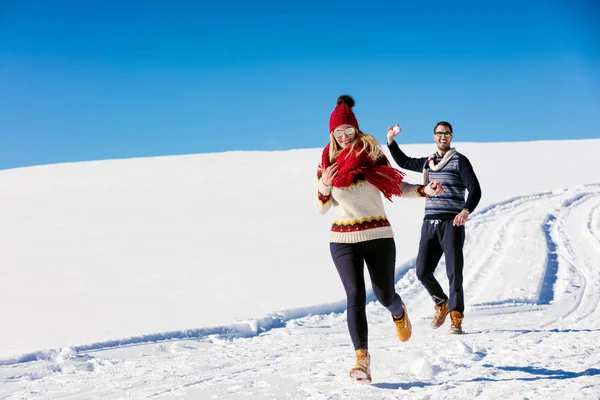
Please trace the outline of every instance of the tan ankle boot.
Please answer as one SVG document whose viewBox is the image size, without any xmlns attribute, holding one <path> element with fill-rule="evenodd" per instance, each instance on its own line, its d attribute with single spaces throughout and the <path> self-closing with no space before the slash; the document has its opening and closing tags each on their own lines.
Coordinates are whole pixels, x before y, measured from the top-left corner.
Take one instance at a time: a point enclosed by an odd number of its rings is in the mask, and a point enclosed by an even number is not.
<svg viewBox="0 0 600 400">
<path fill-rule="evenodd" d="M 443 325 L 448 314 L 448 303 L 447 301 L 442 304 L 438 306 L 439 305 L 435 305 L 435 315 L 430 324 L 431 328 L 436 329 Z"/>
<path fill-rule="evenodd" d="M 461 334 L 463 333 L 462 328 L 462 323 L 464 316 L 463 314 L 457 311 L 453 311 L 450 313 L 450 317 L 452 324 L 449 331 L 450 334 Z"/>
<path fill-rule="evenodd" d="M 403 308 L 404 312 L 402 317 L 397 318 L 393 315 L 393 320 L 396 326 L 396 334 L 400 341 L 405 342 L 409 340 L 411 336 L 412 332 L 412 328 L 405 305 L 403 303 Z"/>
<path fill-rule="evenodd" d="M 371 383 L 370 358 L 369 353 L 367 349 L 357 349 L 356 352 L 356 362 L 350 371 L 350 377 L 356 379 L 357 382 L 364 383 Z"/>
</svg>

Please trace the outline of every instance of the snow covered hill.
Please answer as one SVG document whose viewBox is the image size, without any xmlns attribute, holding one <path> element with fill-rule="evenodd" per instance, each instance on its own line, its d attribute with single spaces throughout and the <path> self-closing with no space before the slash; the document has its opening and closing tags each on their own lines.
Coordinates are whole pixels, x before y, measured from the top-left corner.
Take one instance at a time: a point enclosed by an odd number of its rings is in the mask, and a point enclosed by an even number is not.
<svg viewBox="0 0 600 400">
<path fill-rule="evenodd" d="M 470 158 L 485 194 L 477 211 L 468 222 L 465 249 L 465 336 L 447 335 L 448 322 L 439 331 L 428 328 L 433 306 L 415 276 L 414 266 L 423 202 L 401 199 L 385 204 L 395 232 L 398 250 L 397 289 L 407 304 L 413 323 L 413 336 L 408 343 L 398 343 L 388 312 L 375 302 L 368 304 L 373 385 L 354 385 L 346 375 L 354 356 L 346 328 L 344 293 L 328 253 L 327 235 L 331 217 L 318 215 L 314 207 L 315 171 L 320 149 L 279 152 L 242 152 L 66 164 L 0 171 L 0 302 L 4 305 L 0 322 L 0 398 L 17 399 L 247 399 L 251 398 L 384 399 L 506 398 L 511 399 L 600 398 L 600 307 L 600 178 L 590 155 L 600 151 L 600 140 L 519 143 L 456 143 L 456 147 Z M 408 155 L 423 156 L 433 151 L 433 145 L 403 146 Z M 438 269 L 438 278 L 445 284 L 443 263 Z M 417 182 L 420 176 L 409 172 L 407 180 Z"/>
</svg>

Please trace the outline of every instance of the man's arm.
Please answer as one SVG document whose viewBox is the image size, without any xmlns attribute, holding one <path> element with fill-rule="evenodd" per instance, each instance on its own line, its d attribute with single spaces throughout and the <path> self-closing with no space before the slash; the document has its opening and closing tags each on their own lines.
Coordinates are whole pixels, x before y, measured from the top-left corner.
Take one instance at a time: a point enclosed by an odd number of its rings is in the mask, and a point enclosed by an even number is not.
<svg viewBox="0 0 600 400">
<path fill-rule="evenodd" d="M 459 161 L 459 171 L 463 182 L 468 191 L 468 195 L 466 201 L 465 206 L 469 211 L 471 214 L 477 206 L 481 198 L 482 193 L 480 185 L 478 180 L 475 174 L 472 166 L 470 162 L 464 155 L 460 154 Z"/>
<path fill-rule="evenodd" d="M 396 142 L 393 141 L 387 145 L 394 160 L 400 168 L 417 172 L 423 172 L 423 167 L 428 158 L 427 157 L 421 158 L 413 158 L 409 157 L 401 150 Z"/>
</svg>

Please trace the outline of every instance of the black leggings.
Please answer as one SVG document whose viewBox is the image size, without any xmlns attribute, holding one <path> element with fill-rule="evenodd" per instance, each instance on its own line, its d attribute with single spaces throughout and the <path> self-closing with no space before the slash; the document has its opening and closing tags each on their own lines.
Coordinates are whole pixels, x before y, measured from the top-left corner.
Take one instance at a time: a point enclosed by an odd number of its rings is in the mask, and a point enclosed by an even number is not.
<svg viewBox="0 0 600 400">
<path fill-rule="evenodd" d="M 343 284 L 347 298 L 347 320 L 350 336 L 355 349 L 368 349 L 368 330 L 366 314 L 366 294 L 364 274 L 364 264 L 366 263 L 376 299 L 395 316 L 401 316 L 403 313 L 401 297 L 395 292 L 395 259 L 396 251 L 394 238 L 386 238 L 351 244 L 341 243 L 330 243 L 330 250 L 334 262 Z"/>
</svg>

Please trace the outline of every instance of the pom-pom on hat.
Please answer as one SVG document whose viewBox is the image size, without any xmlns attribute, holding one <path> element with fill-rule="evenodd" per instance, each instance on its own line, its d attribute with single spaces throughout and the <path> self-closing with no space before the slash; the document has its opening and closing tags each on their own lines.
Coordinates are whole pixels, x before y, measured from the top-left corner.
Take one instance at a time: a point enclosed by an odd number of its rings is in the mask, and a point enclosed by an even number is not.
<svg viewBox="0 0 600 400">
<path fill-rule="evenodd" d="M 341 95 L 337 100 L 337 104 L 332 113 L 330 119 L 329 125 L 330 127 L 329 131 L 331 132 L 337 127 L 341 125 L 348 124 L 352 125 L 360 132 L 358 122 L 352 110 L 355 103 L 353 98 L 348 95 Z"/>
</svg>

